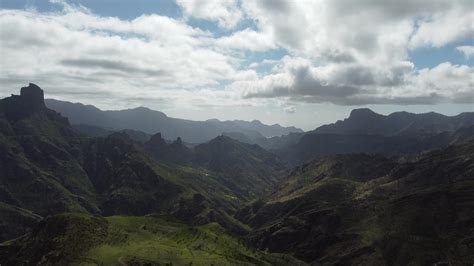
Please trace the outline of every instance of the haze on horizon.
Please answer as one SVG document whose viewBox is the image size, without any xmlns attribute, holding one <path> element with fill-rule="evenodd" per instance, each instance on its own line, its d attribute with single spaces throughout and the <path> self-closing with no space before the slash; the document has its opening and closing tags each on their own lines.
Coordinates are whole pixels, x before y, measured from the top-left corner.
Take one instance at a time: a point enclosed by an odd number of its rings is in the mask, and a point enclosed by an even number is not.
<svg viewBox="0 0 474 266">
<path fill-rule="evenodd" d="M 226 120 L 238 119 L 249 120 L 257 119 L 268 124 L 293 125 L 307 130 L 347 117 L 351 109 L 366 107 L 383 114 L 404 110 L 418 113 L 434 111 L 448 115 L 474 111 L 474 8 L 471 1 L 317 1 L 201 1 L 195 0 L 153 1 L 33 0 L 1 0 L 0 6 L 0 97 L 8 96 L 18 88 L 32 81 L 45 89 L 46 97 L 93 105 L 103 109 L 122 109 L 142 106 L 161 111 L 172 117 L 200 120 L 215 118 Z"/>
</svg>

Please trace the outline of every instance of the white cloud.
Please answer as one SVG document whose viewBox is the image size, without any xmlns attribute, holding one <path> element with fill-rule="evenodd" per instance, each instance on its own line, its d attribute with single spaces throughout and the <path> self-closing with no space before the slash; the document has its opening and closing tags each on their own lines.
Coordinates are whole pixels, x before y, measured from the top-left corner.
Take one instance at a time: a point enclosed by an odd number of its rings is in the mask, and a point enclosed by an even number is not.
<svg viewBox="0 0 474 266">
<path fill-rule="evenodd" d="M 214 21 L 216 21 L 220 27 L 226 28 L 230 29 L 235 27 L 241 19 L 243 15 L 241 10 L 238 5 L 238 0 L 222 0 L 218 1 L 200 0 L 176 0 L 177 4 L 182 8 L 184 14 L 187 16 Z"/>
<path fill-rule="evenodd" d="M 459 46 L 455 48 L 462 53 L 466 59 L 469 59 L 474 58 L 474 46 Z"/>
<path fill-rule="evenodd" d="M 417 72 L 414 63 L 409 61 L 409 51 L 418 47 L 439 47 L 470 37 L 474 32 L 472 20 L 474 13 L 471 1 L 347 1 L 343 0 L 325 1 L 271 1 L 244 1 L 243 6 L 247 15 L 255 20 L 261 33 L 271 33 L 277 46 L 286 48 L 290 55 L 271 73 L 254 82 L 240 83 L 246 97 L 272 98 L 276 97 L 285 98 L 290 101 L 327 102 L 342 104 L 397 103 L 407 104 L 426 103 L 435 103 L 445 101 L 457 101 L 459 95 L 465 95 L 473 92 L 471 67 L 442 64 L 434 68 Z M 436 85 L 425 80 L 429 76 L 438 76 L 440 84 Z M 458 81 L 447 77 L 457 72 Z"/>
<path fill-rule="evenodd" d="M 414 88 L 419 88 L 426 95 L 438 95 L 452 102 L 474 103 L 474 68 L 466 65 L 454 65 L 450 63 L 443 63 L 431 69 L 426 68 L 419 71 L 419 74 L 413 77 L 412 84 Z"/>
<path fill-rule="evenodd" d="M 230 0 L 226 1 L 177 0 L 186 18 L 172 18 L 155 14 L 143 15 L 131 20 L 95 15 L 85 7 L 70 5 L 63 1 L 55 1 L 63 5 L 63 12 L 41 13 L 36 11 L 0 10 L 0 69 L 0 80 L 7 96 L 11 89 L 31 81 L 45 87 L 50 96 L 117 108 L 120 101 L 124 108 L 131 104 L 162 102 L 178 107 L 208 108 L 230 106 L 264 105 L 282 101 L 289 104 L 276 104 L 284 111 L 292 111 L 297 102 L 329 102 L 342 105 L 380 103 L 409 104 L 448 102 L 473 102 L 472 67 L 445 63 L 435 67 L 418 70 L 408 55 L 420 47 L 441 47 L 469 37 L 474 33 L 472 20 L 473 12 L 471 1 L 418 0 L 360 1 L 332 0 L 298 1 L 269 0 L 251 1 Z M 190 17 L 213 21 L 230 32 L 227 36 L 215 37 L 214 33 L 187 25 Z M 251 57 L 257 53 L 270 53 L 274 48 L 288 53 L 280 60 Z M 255 22 L 250 28 L 235 30 L 243 19 Z M 457 47 L 468 58 L 472 58 L 472 46 Z M 272 65 L 271 73 L 258 73 L 259 66 Z"/>
<path fill-rule="evenodd" d="M 410 46 L 413 48 L 424 46 L 441 47 L 445 45 L 464 38 L 471 38 L 474 34 L 474 7 L 471 1 L 468 5 L 456 5 L 446 10 L 440 10 L 431 15 L 425 17 L 418 22 L 418 25 L 410 41 Z"/>
<path fill-rule="evenodd" d="M 296 107 L 294 106 L 287 106 L 286 108 L 285 106 L 283 110 L 287 113 L 290 114 L 294 114 L 296 111 Z"/>
<path fill-rule="evenodd" d="M 163 16 L 155 15 L 144 15 L 132 20 L 122 20 L 118 18 L 97 16 L 85 10 L 69 6 L 60 13 L 39 13 L 35 11 L 0 10 L 0 51 L 2 59 L 0 63 L 1 72 L 0 77 L 5 96 L 10 93 L 11 88 L 19 87 L 28 82 L 35 82 L 47 89 L 48 97 L 54 97 L 97 104 L 106 108 L 107 101 L 114 102 L 132 103 L 134 99 L 160 99 L 164 97 L 174 102 L 190 102 L 197 94 L 218 86 L 219 82 L 227 82 L 256 79 L 257 75 L 254 70 L 240 70 L 239 59 L 208 44 L 212 36 L 207 32 L 188 26 L 184 22 Z M 232 92 L 224 91 L 217 95 L 205 94 L 210 97 L 205 101 L 199 97 L 202 104 L 216 101 L 210 96 L 221 97 Z M 233 101 L 222 101 L 228 104 L 241 104 L 234 98 Z"/>
<path fill-rule="evenodd" d="M 447 103 L 467 103 L 474 102 L 474 68 L 464 65 L 453 65 L 449 63 L 443 63 L 433 68 L 427 68 L 416 71 L 412 63 L 408 62 L 377 67 L 369 65 L 363 66 L 359 64 L 330 64 L 322 66 L 313 66 L 309 59 L 285 57 L 279 65 L 275 68 L 275 72 L 256 81 L 250 82 L 239 82 L 238 86 L 243 89 L 244 98 L 283 98 L 290 102 L 310 102 L 315 103 L 330 102 L 342 105 L 389 104 L 424 104 Z"/>
<path fill-rule="evenodd" d="M 215 44 L 219 47 L 226 49 L 246 50 L 249 51 L 258 52 L 265 51 L 271 49 L 275 49 L 276 47 L 272 37 L 259 32 L 252 30 L 247 29 L 240 31 L 236 32 L 229 36 L 225 36 L 217 39 Z"/>
<path fill-rule="evenodd" d="M 443 1 L 439 0 L 427 1 L 410 1 L 406 0 L 398 1 L 373 1 L 369 0 L 357 1 L 334 0 L 330 1 L 302 1 L 265 0 L 261 1 L 244 1 L 243 6 L 247 16 L 255 20 L 261 32 L 271 32 L 277 44 L 288 49 L 294 54 L 308 56 L 319 60 L 352 59 L 366 60 L 371 59 L 390 61 L 396 58 L 405 58 L 409 47 L 413 48 L 427 45 L 439 47 L 474 34 L 474 25 L 472 21 L 474 10 L 470 1 Z"/>
</svg>

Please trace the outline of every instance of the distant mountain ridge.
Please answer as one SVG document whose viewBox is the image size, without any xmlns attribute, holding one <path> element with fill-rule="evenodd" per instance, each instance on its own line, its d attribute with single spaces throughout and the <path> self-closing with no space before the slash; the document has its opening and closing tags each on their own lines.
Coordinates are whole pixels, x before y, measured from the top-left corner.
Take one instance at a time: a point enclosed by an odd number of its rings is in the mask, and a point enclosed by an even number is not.
<svg viewBox="0 0 474 266">
<path fill-rule="evenodd" d="M 405 112 L 396 112 L 385 116 L 374 112 L 372 110 L 364 108 L 365 109 L 354 109 L 348 118 L 332 124 L 324 125 L 311 132 L 316 133 L 350 135 L 380 135 L 384 136 L 417 135 L 424 134 L 431 135 L 438 134 L 442 132 L 452 132 L 464 127 L 468 127 L 474 125 L 474 112 L 468 112 L 453 116 L 447 116 L 437 113 L 432 112 L 428 113 L 417 114 Z"/>
<path fill-rule="evenodd" d="M 452 144 L 460 143 L 473 138 L 474 134 L 474 112 L 467 112 L 452 116 L 447 116 L 433 112 L 418 114 L 403 112 L 397 112 L 387 115 L 383 115 L 366 108 L 352 110 L 349 117 L 331 124 L 321 126 L 312 131 L 301 133 L 293 133 L 289 135 L 264 140 L 259 145 L 272 149 L 285 160 L 296 165 L 318 157 L 329 155 L 355 153 L 381 154 L 385 156 L 400 156 L 411 155 L 430 150 L 442 148 Z"/>
<path fill-rule="evenodd" d="M 268 138 L 248 137 L 247 135 L 236 132 L 225 132 L 224 135 L 246 143 L 257 144 L 266 149 L 275 151 L 293 161 L 303 154 L 308 154 L 308 160 L 314 155 L 320 156 L 339 153 L 358 152 L 381 152 L 387 155 L 399 155 L 407 152 L 414 153 L 428 149 L 439 148 L 454 141 L 454 139 L 471 134 L 469 128 L 474 127 L 474 112 L 467 112 L 452 116 L 448 116 L 432 112 L 419 114 L 404 112 L 397 112 L 387 115 L 383 115 L 366 108 L 352 110 L 349 117 L 331 124 L 323 125 L 311 131 L 305 132 L 293 132 L 286 135 Z M 461 131 L 459 136 L 455 136 L 457 131 Z M 410 149 L 410 146 L 415 146 L 415 149 Z"/>
<path fill-rule="evenodd" d="M 215 119 L 210 119 L 212 120 L 207 120 L 208 122 L 219 123 L 233 124 L 237 126 L 236 129 L 241 128 L 252 131 L 255 131 L 259 133 L 263 136 L 267 138 L 278 136 L 286 135 L 292 132 L 303 132 L 302 130 L 293 126 L 288 127 L 284 127 L 278 124 L 268 125 L 264 124 L 258 120 L 247 121 L 241 120 L 232 120 L 222 121 Z M 229 127 L 227 131 L 230 131 L 231 127 Z M 253 137 L 258 137 L 257 135 Z"/>
<path fill-rule="evenodd" d="M 169 117 L 165 114 L 161 112 L 142 107 L 132 109 L 113 111 L 103 111 L 93 106 L 50 99 L 45 99 L 46 105 L 50 108 L 69 118 L 71 124 L 75 125 L 80 124 L 84 125 L 97 126 L 109 130 L 116 130 L 129 129 L 142 131 L 148 134 L 154 134 L 160 131 L 165 139 L 173 140 L 180 136 L 184 141 L 192 143 L 201 143 L 206 142 L 220 135 L 225 132 L 238 132 L 244 134 L 252 139 L 285 135 L 291 132 L 303 132 L 302 130 L 294 127 L 283 127 L 277 124 L 271 126 L 262 124 L 260 121 L 255 120 L 251 122 L 238 120 L 230 121 L 222 121 L 215 119 L 204 121 L 194 121 Z"/>
</svg>

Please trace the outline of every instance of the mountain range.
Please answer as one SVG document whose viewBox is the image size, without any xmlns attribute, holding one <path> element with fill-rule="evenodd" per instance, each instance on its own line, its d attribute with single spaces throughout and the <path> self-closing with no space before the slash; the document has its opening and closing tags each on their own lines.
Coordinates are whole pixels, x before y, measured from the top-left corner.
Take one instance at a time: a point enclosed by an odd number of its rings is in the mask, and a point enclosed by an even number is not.
<svg viewBox="0 0 474 266">
<path fill-rule="evenodd" d="M 447 116 L 435 113 L 416 114 L 404 112 L 393 113 L 387 116 L 378 114 L 368 109 L 354 109 L 347 119 L 328 125 L 324 125 L 306 133 L 296 133 L 272 139 L 287 144 L 278 146 L 273 150 L 287 161 L 296 165 L 321 156 L 336 154 L 357 153 L 380 154 L 386 156 L 412 156 L 424 151 L 446 147 L 451 144 L 462 142 L 471 139 L 474 131 L 474 113 L 464 113 L 454 116 Z"/>
<path fill-rule="evenodd" d="M 447 116 L 432 112 L 428 113 L 416 114 L 405 112 L 396 112 L 386 116 L 376 113 L 369 109 L 354 109 L 348 118 L 342 121 L 338 121 L 334 124 L 324 125 L 316 129 L 311 133 L 326 134 L 355 135 L 370 135 L 393 136 L 427 136 L 434 135 L 445 132 L 453 132 L 461 128 L 468 127 L 474 125 L 474 113 L 464 113 L 454 116 Z"/>
<path fill-rule="evenodd" d="M 355 109 L 348 119 L 307 132 L 294 132 L 281 136 L 270 136 L 270 128 L 257 122 L 223 121 L 198 122 L 173 119 L 161 113 L 142 108 L 125 111 L 101 111 L 93 107 L 67 103 L 72 119 L 45 104 L 43 90 L 32 83 L 17 94 L 0 100 L 0 239 L 0 265 L 63 265 L 76 264 L 109 265 L 213 264 L 220 265 L 464 265 L 474 262 L 474 133 L 473 112 L 451 117 L 431 113 L 423 114 L 395 113 L 385 117 L 366 109 Z M 200 135 L 196 138 L 177 135 L 168 137 L 160 130 L 177 125 L 187 127 L 186 136 Z M 205 134 L 202 130 L 213 123 L 230 130 Z M 137 113 L 144 120 L 132 122 Z M 258 132 L 259 138 L 251 137 L 249 132 Z M 73 118 L 80 122 L 72 127 Z"/>
<path fill-rule="evenodd" d="M 204 121 L 194 121 L 182 119 L 172 118 L 161 112 L 142 107 L 131 109 L 115 111 L 103 111 L 91 105 L 47 99 L 46 104 L 49 108 L 56 111 L 69 118 L 69 121 L 74 125 L 83 125 L 94 126 L 109 130 L 123 130 L 125 129 L 138 130 L 148 134 L 153 134 L 160 132 L 165 139 L 173 140 L 180 136 L 184 141 L 192 143 L 199 143 L 206 142 L 220 135 L 225 132 L 238 132 L 247 135 L 252 139 L 257 138 L 262 138 L 285 135 L 291 132 L 303 132 L 302 130 L 294 127 L 283 127 L 277 124 L 271 126 L 262 124 L 260 121 L 256 120 L 249 122 L 240 120 L 226 121 L 222 121 L 215 119 Z"/>
</svg>

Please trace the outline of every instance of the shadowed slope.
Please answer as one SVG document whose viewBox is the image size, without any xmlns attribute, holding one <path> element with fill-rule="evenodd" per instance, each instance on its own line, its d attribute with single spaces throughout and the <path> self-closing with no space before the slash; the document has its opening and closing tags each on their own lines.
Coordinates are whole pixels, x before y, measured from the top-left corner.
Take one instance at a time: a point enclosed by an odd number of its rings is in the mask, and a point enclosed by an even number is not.
<svg viewBox="0 0 474 266">
<path fill-rule="evenodd" d="M 275 252 L 287 251 L 308 262 L 351 265 L 367 264 L 374 265 L 426 265 L 442 262 L 447 262 L 453 265 L 463 265 L 472 261 L 474 235 L 471 229 L 474 222 L 474 143 L 471 142 L 424 154 L 413 162 L 401 164 L 379 157 L 363 155 L 346 155 L 319 159 L 296 169 L 278 191 L 268 198 L 257 202 L 238 213 L 237 217 L 253 226 L 255 230 L 249 235 L 249 240 L 259 247 Z"/>
</svg>

